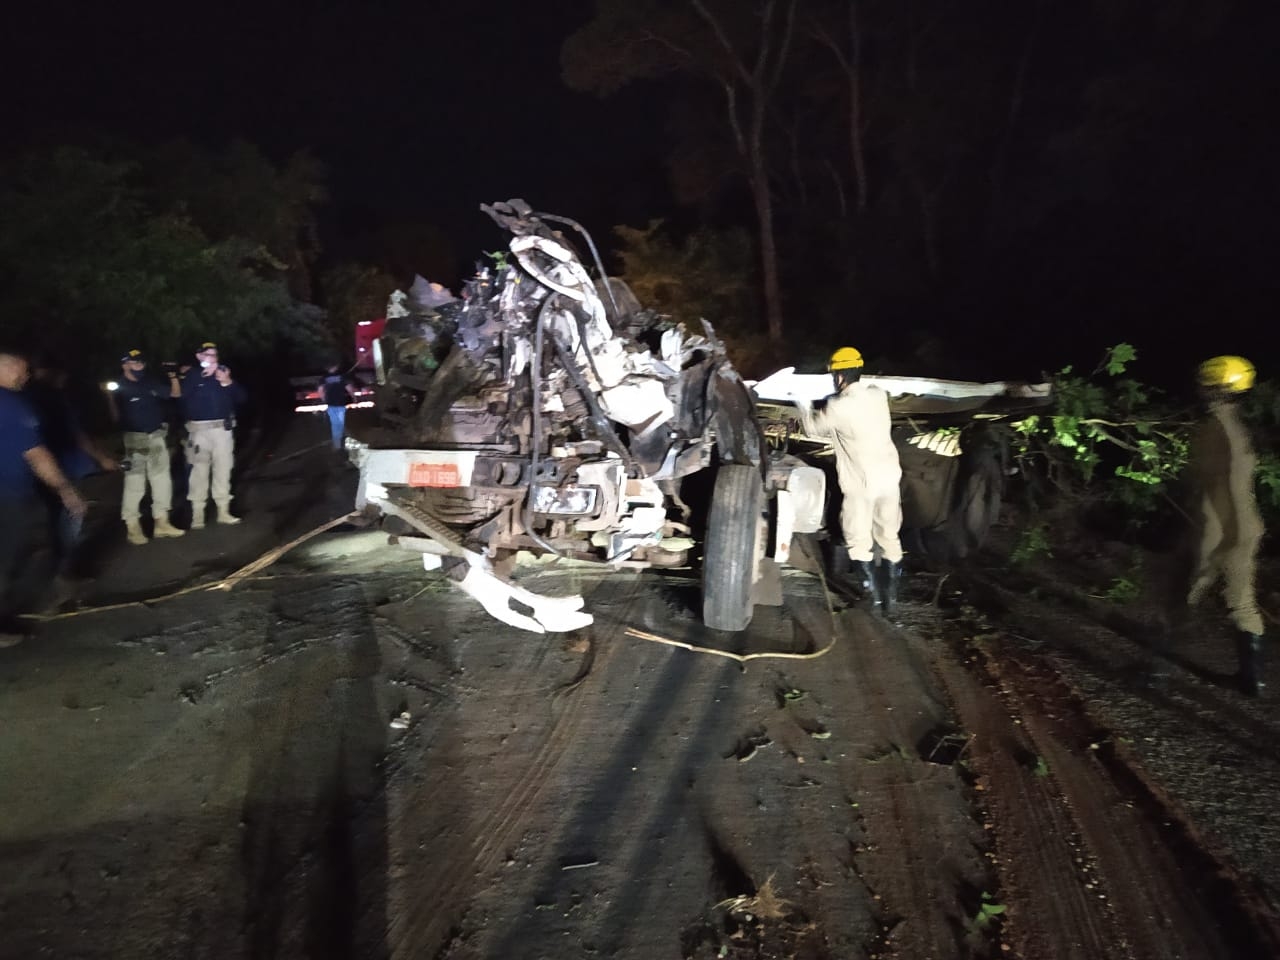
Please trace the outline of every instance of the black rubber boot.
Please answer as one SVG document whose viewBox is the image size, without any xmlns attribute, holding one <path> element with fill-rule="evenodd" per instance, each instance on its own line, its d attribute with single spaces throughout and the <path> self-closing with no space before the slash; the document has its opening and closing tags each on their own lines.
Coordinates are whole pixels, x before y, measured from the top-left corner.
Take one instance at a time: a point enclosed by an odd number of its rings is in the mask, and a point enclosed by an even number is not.
<svg viewBox="0 0 1280 960">
<path fill-rule="evenodd" d="M 854 566 L 854 573 L 857 578 L 864 597 L 871 599 L 875 605 L 879 605 L 880 599 L 876 586 L 876 568 L 873 561 L 855 561 Z"/>
<path fill-rule="evenodd" d="M 1137 676 L 1140 683 L 1150 686 L 1162 684 L 1170 674 L 1169 657 L 1172 651 L 1172 639 L 1167 630 L 1161 629 L 1152 639 L 1147 656 L 1138 669 Z"/>
<path fill-rule="evenodd" d="M 887 561 L 880 564 L 879 571 L 879 590 L 878 607 L 885 616 L 889 616 L 897 606 L 898 598 L 898 587 L 901 574 L 901 563 L 889 563 Z"/>
<path fill-rule="evenodd" d="M 1236 635 L 1236 642 L 1239 670 L 1237 676 L 1242 692 L 1251 697 L 1257 697 L 1264 686 L 1261 667 L 1262 639 L 1261 635 L 1239 631 Z"/>
<path fill-rule="evenodd" d="M 834 578 L 841 579 L 851 575 L 853 564 L 846 547 L 839 543 L 831 545 L 831 574 Z"/>
</svg>

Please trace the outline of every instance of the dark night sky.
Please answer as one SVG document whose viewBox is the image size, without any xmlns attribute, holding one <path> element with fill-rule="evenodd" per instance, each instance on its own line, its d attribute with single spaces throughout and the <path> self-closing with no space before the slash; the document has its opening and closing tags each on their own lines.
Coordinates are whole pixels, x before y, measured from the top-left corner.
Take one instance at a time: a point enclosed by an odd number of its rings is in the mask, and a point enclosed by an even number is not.
<svg viewBox="0 0 1280 960">
<path fill-rule="evenodd" d="M 329 165 L 332 196 L 325 244 L 332 249 L 364 228 L 394 220 L 426 221 L 455 239 L 458 257 L 469 257 L 498 236 L 477 204 L 522 195 L 537 207 L 575 217 L 599 232 L 616 222 L 639 222 L 671 205 L 662 159 L 662 113 L 639 87 L 604 102 L 566 90 L 558 78 L 561 39 L 591 16 L 590 0 L 535 4 L 490 0 L 482 4 L 417 2 L 320 2 L 187 5 L 158 3 L 88 4 L 54 0 L 7 15 L 11 48 L 4 58 L 6 89 L 22 93 L 11 101 L 7 135 L 12 141 L 81 139 L 90 132 L 155 141 L 183 137 L 216 147 L 239 135 L 278 159 L 307 146 Z"/>
<path fill-rule="evenodd" d="M 641 82 L 604 101 L 567 91 L 560 79 L 560 43 L 592 15 L 592 0 L 556 0 L 552 3 L 311 0 L 288 4 L 229 2 L 194 7 L 148 0 L 107 5 L 50 0 L 8 13 L 1 67 L 9 97 L 2 129 L 8 147 L 83 141 L 97 134 L 155 142 L 182 137 L 216 148 L 242 136 L 279 161 L 305 146 L 329 166 L 332 202 L 324 212 L 323 240 L 328 258 L 361 257 L 361 236 L 385 224 L 430 224 L 451 242 L 455 271 L 502 237 L 478 210 L 478 204 L 522 195 L 537 207 L 579 219 L 604 242 L 610 225 L 676 213 L 663 157 L 669 152 L 667 89 Z M 1203 351 L 1198 334 L 1208 316 L 1231 332 L 1208 349 L 1256 350 L 1270 335 L 1278 273 L 1270 268 L 1279 219 L 1264 212 L 1276 208 L 1274 94 L 1280 83 L 1272 48 L 1278 3 L 1236 3 L 1238 24 L 1213 63 L 1172 71 L 1171 103 L 1155 148 L 1132 136 L 1146 160 L 1112 156 L 1121 177 L 1094 176 L 1093 193 L 1004 254 L 998 272 L 940 291 L 932 303 L 895 293 L 879 307 L 895 329 L 881 337 L 883 350 L 910 348 L 903 330 L 937 329 L 962 343 L 966 357 L 1005 348 L 1017 364 L 1061 364 L 1062 358 L 1130 337 L 1170 354 L 1178 368 Z M 1093 94 L 1068 90 L 1070 78 L 1082 83 L 1123 44 L 1139 62 L 1154 32 L 1145 15 L 1134 16 L 1134 34 L 1102 43 L 1090 33 L 1094 21 L 1050 0 L 1035 108 L 1023 128 L 1069 121 Z M 1167 165 L 1165 196 L 1136 212 L 1125 204 L 1165 151 L 1203 158 Z M 1048 185 L 1056 190 L 1093 176 L 1076 163 Z M 886 247 L 913 237 L 914 222 L 907 219 L 885 231 Z M 1123 84 L 1105 95 L 1125 99 L 1135 92 Z"/>
</svg>

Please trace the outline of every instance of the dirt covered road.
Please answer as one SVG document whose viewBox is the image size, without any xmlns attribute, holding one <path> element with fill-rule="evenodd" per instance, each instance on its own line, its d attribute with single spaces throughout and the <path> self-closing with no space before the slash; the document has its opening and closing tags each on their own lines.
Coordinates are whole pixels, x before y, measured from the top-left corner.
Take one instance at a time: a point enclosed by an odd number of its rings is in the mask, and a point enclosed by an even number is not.
<svg viewBox="0 0 1280 960">
<path fill-rule="evenodd" d="M 921 574 L 894 624 L 875 618 L 807 572 L 785 577 L 783 607 L 763 609 L 744 635 L 711 634 L 696 622 L 697 589 L 689 573 L 600 573 L 581 566 L 523 565 L 519 575 L 541 590 L 585 593 L 596 624 L 574 635 L 536 636 L 505 629 L 364 530 L 341 529 L 312 541 L 234 591 L 201 591 L 48 621 L 38 639 L 0 654 L 0 957 L 898 958 L 1218 958 L 1278 956 L 1274 900 L 1279 873 L 1269 809 L 1280 773 L 1272 695 L 1248 704 L 1191 662 L 1158 688 L 1136 686 L 1128 670 L 1141 651 L 1088 613 L 976 571 L 962 594 Z M 141 549 L 173 553 L 131 565 L 124 546 L 88 601 L 141 600 L 149 576 L 158 594 L 212 580 L 342 507 L 353 478 L 295 436 L 295 457 L 256 473 L 261 507 L 236 528 Z M 803 655 L 741 662 L 639 638 L 630 629 L 713 649 Z"/>
</svg>

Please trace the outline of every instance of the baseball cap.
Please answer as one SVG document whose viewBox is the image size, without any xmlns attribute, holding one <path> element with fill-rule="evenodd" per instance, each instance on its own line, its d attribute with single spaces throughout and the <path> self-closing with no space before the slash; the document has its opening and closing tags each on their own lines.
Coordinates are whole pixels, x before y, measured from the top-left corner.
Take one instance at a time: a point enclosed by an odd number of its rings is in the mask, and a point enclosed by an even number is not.
<svg viewBox="0 0 1280 960">
<path fill-rule="evenodd" d="M 210 341 L 206 341 L 201 344 L 197 352 L 203 352 L 209 350 L 217 350 L 217 343 Z"/>
<path fill-rule="evenodd" d="M 139 362 L 146 363 L 146 358 L 142 351 L 135 349 L 129 349 L 122 354 L 120 362 Z"/>
</svg>

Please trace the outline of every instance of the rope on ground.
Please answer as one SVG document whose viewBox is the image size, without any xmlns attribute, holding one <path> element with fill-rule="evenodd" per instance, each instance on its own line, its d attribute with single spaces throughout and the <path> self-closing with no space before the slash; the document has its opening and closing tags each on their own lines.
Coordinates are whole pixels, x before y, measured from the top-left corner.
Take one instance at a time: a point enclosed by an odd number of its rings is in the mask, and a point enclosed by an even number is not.
<svg viewBox="0 0 1280 960">
<path fill-rule="evenodd" d="M 768 659 L 812 660 L 825 655 L 834 647 L 836 640 L 834 635 L 828 645 L 817 651 L 806 653 L 796 653 L 767 651 L 748 654 L 738 654 L 713 648 L 704 647 L 664 637 L 634 628 L 628 628 L 624 631 L 627 635 L 640 639 L 681 648 L 695 653 L 721 657 L 745 664 L 751 660 Z"/>
<path fill-rule="evenodd" d="M 672 639 L 635 628 L 629 627 L 624 630 L 625 634 L 642 640 L 680 648 L 695 653 L 729 659 L 744 665 L 752 660 L 777 659 L 806 661 L 818 659 L 831 651 L 836 644 L 838 637 L 836 615 L 830 591 L 823 569 L 821 556 L 812 558 L 816 561 L 817 576 L 822 588 L 831 626 L 831 641 L 819 650 L 803 653 L 767 651 L 746 654 L 739 654 Z"/>
<path fill-rule="evenodd" d="M 342 524 L 358 519 L 361 515 L 354 511 L 331 520 L 281 546 L 274 548 L 254 561 L 241 568 L 222 580 L 206 586 L 205 589 L 230 590 L 246 578 L 271 565 L 288 552 L 307 541 Z"/>
<path fill-rule="evenodd" d="M 359 519 L 361 515 L 356 511 L 333 519 L 281 546 L 274 548 L 255 560 L 222 579 L 214 582 L 189 586 L 167 594 L 144 599 L 84 608 L 62 613 L 27 615 L 23 618 L 42 622 L 68 619 L 85 615 L 138 606 L 145 606 L 200 592 L 216 590 L 227 591 L 249 579 L 253 579 L 255 574 L 276 562 L 285 554 L 305 542 L 344 523 Z"/>
</svg>

